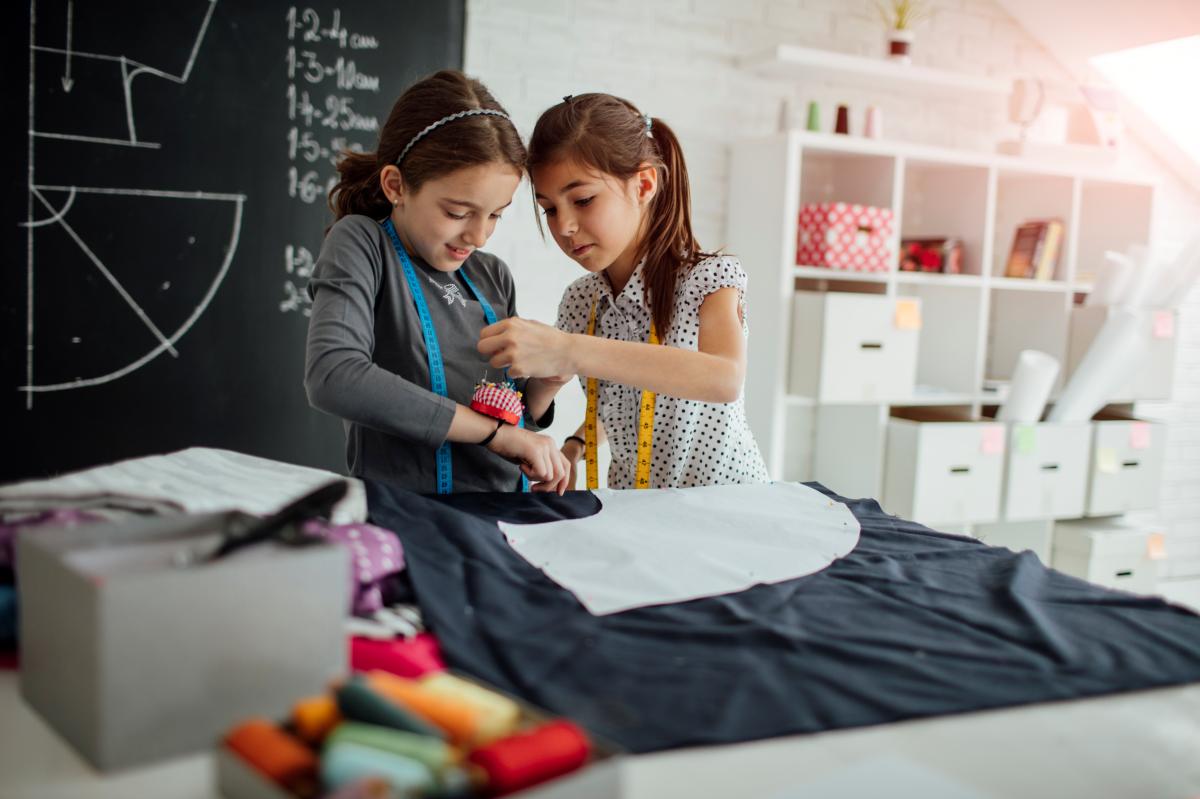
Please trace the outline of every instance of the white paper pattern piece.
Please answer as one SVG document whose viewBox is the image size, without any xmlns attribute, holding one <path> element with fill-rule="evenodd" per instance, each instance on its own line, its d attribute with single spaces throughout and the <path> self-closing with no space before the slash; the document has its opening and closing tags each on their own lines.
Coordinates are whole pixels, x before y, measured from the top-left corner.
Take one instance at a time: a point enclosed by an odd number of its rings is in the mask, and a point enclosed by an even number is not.
<svg viewBox="0 0 1200 799">
<path fill-rule="evenodd" d="M 35 480 L 0 486 L 0 514 L 30 513 L 60 508 L 100 509 L 113 508 L 165 513 L 204 513 L 238 509 L 256 515 L 269 514 L 326 482 L 342 477 L 333 473 L 221 449 L 196 447 L 172 453 L 131 459 L 44 480 Z M 360 480 L 344 478 L 350 483 L 348 493 L 335 507 L 331 519 L 338 524 L 364 522 L 367 512 L 365 490 Z"/>
<path fill-rule="evenodd" d="M 500 523 L 500 528 L 515 551 L 572 594 L 594 615 L 606 615 L 626 610 L 736 592 L 761 583 L 774 583 L 815 573 L 851 551 L 859 539 L 860 525 L 847 507 L 797 482 L 670 489 L 592 491 L 602 502 L 601 512 L 587 518 L 531 525 Z"/>
</svg>

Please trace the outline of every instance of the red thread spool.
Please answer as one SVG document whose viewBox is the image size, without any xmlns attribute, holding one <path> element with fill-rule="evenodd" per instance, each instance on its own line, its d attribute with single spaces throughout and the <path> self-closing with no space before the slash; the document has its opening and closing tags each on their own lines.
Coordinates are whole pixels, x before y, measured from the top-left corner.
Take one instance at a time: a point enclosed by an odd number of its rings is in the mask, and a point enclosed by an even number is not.
<svg viewBox="0 0 1200 799">
<path fill-rule="evenodd" d="M 590 751 L 590 743 L 585 733 L 574 724 L 562 720 L 551 722 L 527 732 L 520 733 L 474 750 L 468 756 L 469 760 L 484 769 L 488 777 L 489 787 L 499 795 L 523 789 L 577 769 L 587 761 Z"/>
</svg>

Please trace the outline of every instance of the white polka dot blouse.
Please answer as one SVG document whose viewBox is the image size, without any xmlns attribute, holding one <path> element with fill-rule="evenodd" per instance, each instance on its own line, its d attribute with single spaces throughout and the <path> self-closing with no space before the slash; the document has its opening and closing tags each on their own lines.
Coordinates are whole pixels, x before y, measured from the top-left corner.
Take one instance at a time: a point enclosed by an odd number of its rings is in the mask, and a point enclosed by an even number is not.
<svg viewBox="0 0 1200 799">
<path fill-rule="evenodd" d="M 746 420 L 742 394 L 733 403 L 711 403 L 657 395 L 654 417 L 651 487 L 656 488 L 767 482 L 767 469 Z M 568 286 L 559 305 L 557 327 L 569 333 L 586 334 L 592 303 L 596 301 L 596 334 L 609 339 L 645 343 L 649 337 L 651 313 L 645 301 L 641 263 L 619 295 L 614 298 L 608 278 L 601 273 L 588 274 Z M 744 335 L 748 335 L 744 307 L 747 275 L 736 257 L 717 255 L 699 262 L 677 282 L 672 324 L 662 344 L 697 351 L 700 325 L 699 309 L 705 298 L 721 288 L 734 287 L 739 293 Z M 637 424 L 640 406 L 641 389 L 601 379 L 598 383 L 598 415 L 608 437 L 612 457 L 608 477 L 609 488 L 634 488 L 636 473 Z M 586 379 L 581 375 L 580 382 L 586 392 Z"/>
</svg>

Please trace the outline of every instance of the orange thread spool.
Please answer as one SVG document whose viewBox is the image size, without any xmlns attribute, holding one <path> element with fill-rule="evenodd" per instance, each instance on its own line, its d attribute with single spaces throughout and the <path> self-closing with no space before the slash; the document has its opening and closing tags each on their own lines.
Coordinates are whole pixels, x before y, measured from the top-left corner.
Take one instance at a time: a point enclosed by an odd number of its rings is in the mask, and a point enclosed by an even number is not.
<svg viewBox="0 0 1200 799">
<path fill-rule="evenodd" d="M 484 769 L 488 776 L 488 782 L 492 790 L 500 794 L 517 791 L 572 771 L 586 763 L 590 752 L 590 741 L 581 729 L 568 721 L 558 720 L 476 749 L 468 755 L 468 760 Z"/>
<path fill-rule="evenodd" d="M 307 796 L 315 793 L 317 785 L 318 761 L 316 754 L 294 738 L 264 719 L 251 719 L 230 731 L 225 738 L 226 745 L 257 770 L 277 784 L 298 795 Z"/>
<path fill-rule="evenodd" d="M 425 690 L 419 682 L 380 671 L 372 671 L 367 676 L 369 686 L 387 698 L 400 704 L 444 730 L 456 744 L 470 744 L 479 736 L 483 722 L 479 710 L 451 696 L 438 695 Z"/>
<path fill-rule="evenodd" d="M 300 738 L 313 745 L 319 744 L 326 736 L 342 719 L 334 698 L 328 695 L 320 695 L 298 701 L 293 707 L 291 718 L 293 727 Z"/>
</svg>

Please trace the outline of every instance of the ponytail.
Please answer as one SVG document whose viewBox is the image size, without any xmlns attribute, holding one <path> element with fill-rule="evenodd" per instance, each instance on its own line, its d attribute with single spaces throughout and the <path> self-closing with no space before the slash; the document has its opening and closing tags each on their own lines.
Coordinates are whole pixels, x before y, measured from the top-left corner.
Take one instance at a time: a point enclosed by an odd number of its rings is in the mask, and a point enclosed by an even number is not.
<svg viewBox="0 0 1200 799">
<path fill-rule="evenodd" d="M 390 212 L 391 204 L 383 192 L 379 177 L 381 170 L 375 153 L 360 153 L 346 151 L 337 166 L 340 179 L 329 195 L 329 204 L 337 219 L 353 214 L 365 215 L 375 219 L 386 217 Z"/>
</svg>

